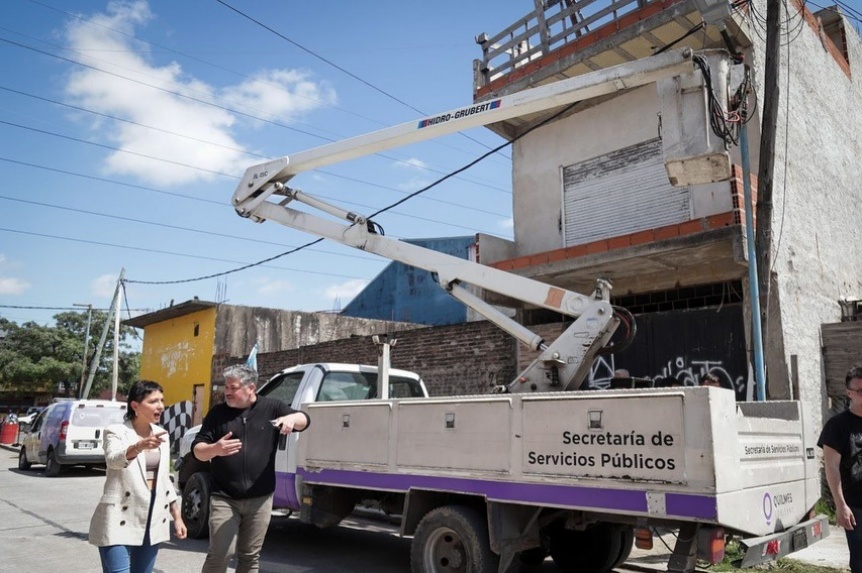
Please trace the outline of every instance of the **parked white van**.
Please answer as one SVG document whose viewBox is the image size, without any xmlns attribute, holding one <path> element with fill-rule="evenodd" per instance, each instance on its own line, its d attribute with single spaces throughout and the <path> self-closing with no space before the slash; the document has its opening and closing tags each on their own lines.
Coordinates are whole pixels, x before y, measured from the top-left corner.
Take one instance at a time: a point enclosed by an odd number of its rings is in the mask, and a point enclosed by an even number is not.
<svg viewBox="0 0 862 573">
<path fill-rule="evenodd" d="M 59 475 L 64 466 L 79 465 L 104 465 L 103 433 L 106 426 L 122 422 L 126 411 L 126 403 L 106 400 L 72 400 L 53 403 L 40 413 L 33 422 L 28 430 L 18 438 L 22 445 L 19 455 L 18 469 L 27 470 L 33 464 L 45 464 L 45 475 L 51 477 Z"/>
</svg>

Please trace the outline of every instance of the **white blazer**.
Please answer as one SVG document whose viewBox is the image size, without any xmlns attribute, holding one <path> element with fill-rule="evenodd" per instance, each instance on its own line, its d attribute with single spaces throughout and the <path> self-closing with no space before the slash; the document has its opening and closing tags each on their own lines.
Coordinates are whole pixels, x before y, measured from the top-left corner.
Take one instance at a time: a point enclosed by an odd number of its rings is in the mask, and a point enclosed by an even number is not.
<svg viewBox="0 0 862 573">
<path fill-rule="evenodd" d="M 141 440 L 129 421 L 107 427 L 104 433 L 104 445 L 107 473 L 103 494 L 90 521 L 89 542 L 96 546 L 128 545 L 139 546 L 143 544 L 148 514 L 153 492 L 149 489 L 146 479 L 146 456 L 142 453 L 132 460 L 126 460 L 126 449 Z M 151 545 L 169 540 L 171 515 L 170 504 L 176 501 L 178 496 L 170 477 L 169 444 L 166 439 L 159 447 L 160 461 L 154 485 L 155 496 L 149 531 Z M 153 432 L 165 431 L 157 425 L 151 425 Z"/>
</svg>

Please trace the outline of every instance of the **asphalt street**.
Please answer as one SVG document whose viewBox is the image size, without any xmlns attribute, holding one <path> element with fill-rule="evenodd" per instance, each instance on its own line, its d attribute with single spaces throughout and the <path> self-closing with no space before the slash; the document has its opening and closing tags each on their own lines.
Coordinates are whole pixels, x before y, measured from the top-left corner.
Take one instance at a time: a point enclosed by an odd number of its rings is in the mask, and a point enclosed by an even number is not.
<svg viewBox="0 0 862 573">
<path fill-rule="evenodd" d="M 40 465 L 28 471 L 17 470 L 17 451 L 5 445 L 0 450 L 0 571 L 77 572 L 100 571 L 98 551 L 86 541 L 90 517 L 99 499 L 104 481 L 104 471 L 74 467 L 55 478 L 46 478 Z M 262 554 L 261 573 L 336 573 L 365 570 L 381 573 L 402 573 L 409 570 L 410 540 L 397 537 L 397 526 L 382 520 L 353 516 L 336 528 L 321 530 L 299 523 L 295 517 L 275 516 L 271 525 Z M 156 572 L 200 571 L 207 549 L 207 540 L 173 540 L 161 545 Z M 808 564 L 847 569 L 848 554 L 843 532 L 834 527 L 828 539 L 792 556 L 797 560 Z M 665 571 L 669 551 L 656 539 L 654 551 L 633 551 L 630 560 L 617 571 Z M 550 559 L 534 571 L 545 573 L 559 571 Z M 670 535 L 665 539 L 670 545 L 673 540 Z"/>
</svg>

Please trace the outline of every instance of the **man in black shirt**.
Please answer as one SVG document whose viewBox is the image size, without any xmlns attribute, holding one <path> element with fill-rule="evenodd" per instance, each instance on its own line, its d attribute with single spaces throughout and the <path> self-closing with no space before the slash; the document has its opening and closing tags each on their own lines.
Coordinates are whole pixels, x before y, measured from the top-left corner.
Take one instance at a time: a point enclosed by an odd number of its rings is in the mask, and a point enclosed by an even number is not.
<svg viewBox="0 0 862 573">
<path fill-rule="evenodd" d="M 862 524 L 862 366 L 855 366 L 846 375 L 845 381 L 849 405 L 848 409 L 827 421 L 821 433 L 818 445 L 823 449 L 826 478 L 835 504 L 837 523 L 845 529 L 850 553 L 850 566 L 852 573 L 862 573 L 862 527 L 856 527 Z"/>
<path fill-rule="evenodd" d="M 259 569 L 259 557 L 271 516 L 273 494 L 275 490 L 275 456 L 280 434 L 304 430 L 310 422 L 306 413 L 294 410 L 283 401 L 256 395 L 257 372 L 248 366 L 232 366 L 225 370 L 225 403 L 214 406 L 206 416 L 192 446 L 193 456 L 204 462 L 210 462 L 214 486 L 210 499 L 210 539 L 209 550 L 201 573 L 225 573 L 235 544 L 237 560 L 236 573 L 257 573 Z"/>
</svg>

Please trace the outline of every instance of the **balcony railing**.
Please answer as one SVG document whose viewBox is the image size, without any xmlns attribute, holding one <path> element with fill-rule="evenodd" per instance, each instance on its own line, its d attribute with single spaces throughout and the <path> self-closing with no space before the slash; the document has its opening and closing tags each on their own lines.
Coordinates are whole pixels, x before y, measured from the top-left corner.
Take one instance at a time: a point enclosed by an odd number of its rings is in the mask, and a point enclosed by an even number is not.
<svg viewBox="0 0 862 573">
<path fill-rule="evenodd" d="M 535 0 L 535 9 L 502 31 L 490 37 L 486 34 L 477 35 L 476 41 L 482 47 L 483 57 L 476 62 L 475 90 L 529 62 L 538 59 L 560 47 L 605 25 L 610 24 L 628 14 L 651 4 L 661 3 L 661 0 L 546 0 Z"/>
</svg>

